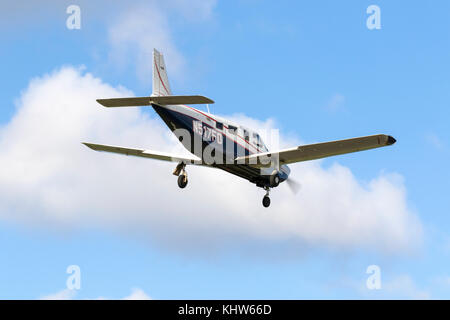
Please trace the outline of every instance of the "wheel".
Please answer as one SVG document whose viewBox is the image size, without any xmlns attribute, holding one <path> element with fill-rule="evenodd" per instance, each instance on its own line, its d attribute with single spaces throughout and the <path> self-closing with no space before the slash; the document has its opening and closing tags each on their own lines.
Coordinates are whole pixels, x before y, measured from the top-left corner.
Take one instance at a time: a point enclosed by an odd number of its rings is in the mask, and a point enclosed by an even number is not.
<svg viewBox="0 0 450 320">
<path fill-rule="evenodd" d="M 264 196 L 263 200 L 262 202 L 264 207 L 266 207 L 266 208 L 270 206 L 270 198 L 268 196 Z"/>
<path fill-rule="evenodd" d="M 270 186 L 273 187 L 277 187 L 279 185 L 280 181 L 280 179 L 277 172 L 274 172 L 270 177 Z"/>
<path fill-rule="evenodd" d="M 188 182 L 187 176 L 182 174 L 178 176 L 178 186 L 181 188 L 185 188 Z"/>
</svg>

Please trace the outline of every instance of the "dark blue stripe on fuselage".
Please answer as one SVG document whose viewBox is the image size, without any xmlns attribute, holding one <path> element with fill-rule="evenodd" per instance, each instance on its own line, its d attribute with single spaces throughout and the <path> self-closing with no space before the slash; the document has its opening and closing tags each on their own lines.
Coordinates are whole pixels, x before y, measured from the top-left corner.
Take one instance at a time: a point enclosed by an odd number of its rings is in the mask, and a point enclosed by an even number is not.
<svg viewBox="0 0 450 320">
<path fill-rule="evenodd" d="M 222 148 L 216 146 L 216 152 L 221 152 L 223 164 L 213 164 L 213 166 L 220 168 L 226 171 L 239 176 L 252 182 L 257 184 L 264 185 L 268 184 L 268 176 L 262 175 L 259 169 L 242 164 L 227 164 L 226 159 L 228 155 L 228 160 L 237 158 L 239 156 L 249 155 L 252 154 L 248 149 L 240 145 L 235 141 L 229 138 L 219 130 L 205 122 L 186 114 L 180 112 L 156 105 L 152 105 L 154 109 L 172 131 L 176 129 L 183 129 L 188 130 L 192 138 L 194 133 L 193 126 L 193 121 L 201 121 L 203 126 L 207 126 L 218 133 L 222 135 Z M 212 142 L 202 140 L 202 146 L 201 150 L 202 154 L 198 154 L 194 147 L 194 139 L 191 139 L 191 145 L 187 146 L 183 144 L 189 151 L 203 159 L 203 152 L 208 145 Z M 231 145 L 230 149 L 234 150 L 232 154 L 226 154 L 227 149 L 227 145 Z"/>
<path fill-rule="evenodd" d="M 216 142 L 216 145 L 223 155 L 226 156 L 227 146 L 232 145 L 229 150 L 232 150 L 232 154 L 228 154 L 229 159 L 234 159 L 241 156 L 247 156 L 253 153 L 247 148 L 238 143 L 234 140 L 226 136 L 223 131 L 219 130 L 213 126 L 204 121 L 186 114 L 173 110 L 168 109 L 157 105 L 152 106 L 164 121 L 169 128 L 173 131 L 176 129 L 183 129 L 187 130 L 192 134 L 194 133 L 193 126 L 193 121 L 201 121 L 203 126 L 209 128 L 222 136 L 222 142 L 221 147 Z M 203 138 L 202 140 L 205 144 L 205 146 L 214 143 L 211 141 L 205 141 Z M 188 149 L 189 151 L 195 154 L 193 149 L 194 148 Z M 201 157 L 201 155 L 196 154 L 197 156 Z M 195 139 L 191 139 L 192 141 Z M 203 147 L 202 153 L 204 149 Z"/>
</svg>

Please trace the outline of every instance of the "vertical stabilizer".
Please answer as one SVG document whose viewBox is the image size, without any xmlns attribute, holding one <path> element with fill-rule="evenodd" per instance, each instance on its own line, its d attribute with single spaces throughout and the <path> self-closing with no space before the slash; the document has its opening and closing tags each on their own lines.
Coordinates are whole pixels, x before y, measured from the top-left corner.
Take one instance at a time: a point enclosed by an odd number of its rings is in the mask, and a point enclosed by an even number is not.
<svg viewBox="0 0 450 320">
<path fill-rule="evenodd" d="M 153 51 L 153 87 L 152 96 L 165 96 L 172 95 L 168 79 L 166 68 L 164 61 L 163 55 L 155 49 Z"/>
</svg>

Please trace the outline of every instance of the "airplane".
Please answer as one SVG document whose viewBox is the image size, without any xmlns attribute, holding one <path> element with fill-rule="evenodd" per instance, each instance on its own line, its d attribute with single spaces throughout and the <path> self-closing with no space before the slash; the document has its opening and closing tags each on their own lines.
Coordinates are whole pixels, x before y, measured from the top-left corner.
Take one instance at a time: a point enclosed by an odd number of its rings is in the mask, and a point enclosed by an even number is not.
<svg viewBox="0 0 450 320">
<path fill-rule="evenodd" d="M 145 97 L 138 97 L 103 99 L 97 99 L 98 103 L 107 108 L 124 107 L 151 106 L 190 153 L 190 156 L 181 156 L 163 152 L 149 150 L 97 144 L 84 142 L 83 144 L 94 150 L 174 162 L 178 163 L 173 173 L 177 178 L 179 188 L 185 188 L 188 182 L 186 165 L 195 165 L 218 168 L 247 180 L 266 191 L 262 201 L 263 206 L 267 208 L 270 204 L 269 192 L 285 180 L 295 192 L 298 186 L 290 177 L 289 164 L 393 145 L 396 141 L 392 136 L 383 134 L 319 143 L 297 146 L 291 148 L 273 151 L 269 151 L 258 132 L 221 117 L 209 113 L 209 104 L 215 103 L 211 99 L 198 95 L 173 95 L 169 83 L 163 55 L 154 48 L 153 55 L 153 82 L 152 95 Z M 202 111 L 190 106 L 194 104 L 204 104 L 208 105 L 208 111 Z"/>
</svg>

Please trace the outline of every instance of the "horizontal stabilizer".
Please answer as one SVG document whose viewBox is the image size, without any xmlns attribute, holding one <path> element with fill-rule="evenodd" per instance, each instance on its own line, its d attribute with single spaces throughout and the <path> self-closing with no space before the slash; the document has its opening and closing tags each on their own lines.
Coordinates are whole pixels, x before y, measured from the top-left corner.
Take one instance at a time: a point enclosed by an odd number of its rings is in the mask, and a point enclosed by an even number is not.
<svg viewBox="0 0 450 320">
<path fill-rule="evenodd" d="M 191 157 L 181 156 L 171 154 L 163 152 L 155 151 L 140 149 L 136 149 L 113 146 L 96 144 L 90 143 L 82 143 L 91 149 L 97 151 L 101 151 L 135 156 L 148 158 L 166 161 L 177 162 L 183 162 L 187 164 L 201 164 L 201 159 L 192 154 Z"/>
<path fill-rule="evenodd" d="M 288 149 L 278 151 L 255 154 L 236 158 L 235 161 L 246 163 L 256 167 L 263 167 L 270 166 L 273 161 L 279 162 L 280 165 L 323 158 L 338 155 L 372 149 L 387 146 L 394 144 L 397 141 L 391 136 L 381 134 L 369 136 L 321 143 L 300 146 Z"/>
<path fill-rule="evenodd" d="M 144 106 L 148 106 L 152 104 L 165 105 L 176 105 L 199 104 L 213 104 L 214 101 L 206 97 L 198 95 L 192 96 L 161 96 L 139 97 L 122 98 L 104 99 L 97 99 L 97 102 L 106 107 L 127 107 Z"/>
</svg>

